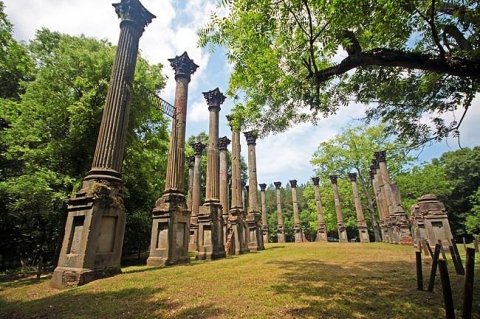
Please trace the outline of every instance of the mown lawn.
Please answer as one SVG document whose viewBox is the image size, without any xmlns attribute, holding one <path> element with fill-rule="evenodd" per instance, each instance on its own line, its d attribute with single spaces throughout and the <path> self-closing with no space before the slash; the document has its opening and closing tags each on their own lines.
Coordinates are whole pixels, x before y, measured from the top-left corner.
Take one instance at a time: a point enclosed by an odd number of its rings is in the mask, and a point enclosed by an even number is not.
<svg viewBox="0 0 480 319">
<path fill-rule="evenodd" d="M 416 291 L 415 254 L 412 247 L 378 243 L 367 244 L 311 243 L 297 244 L 269 244 L 266 251 L 239 256 L 211 262 L 193 262 L 189 265 L 164 268 L 152 268 L 144 266 L 134 266 L 123 268 L 123 274 L 90 283 L 84 286 L 62 291 L 49 288 L 49 279 L 0 283 L 0 318 L 329 318 L 388 318 L 429 319 L 444 318 L 440 281 L 438 277 L 434 293 Z M 454 274 L 452 261 L 448 263 L 458 317 L 461 317 L 463 277 Z M 474 318 L 480 318 L 480 264 L 477 256 L 474 304 Z M 425 286 L 428 278 L 430 263 L 424 263 Z"/>
</svg>

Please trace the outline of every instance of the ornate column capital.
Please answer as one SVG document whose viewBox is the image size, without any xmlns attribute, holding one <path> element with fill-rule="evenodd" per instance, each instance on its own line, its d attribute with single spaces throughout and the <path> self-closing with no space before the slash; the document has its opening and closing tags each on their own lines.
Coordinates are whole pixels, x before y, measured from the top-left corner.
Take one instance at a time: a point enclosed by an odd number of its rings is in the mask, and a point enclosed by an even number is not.
<svg viewBox="0 0 480 319">
<path fill-rule="evenodd" d="M 223 94 L 224 93 L 220 92 L 219 87 L 215 89 L 210 91 L 204 92 L 202 92 L 209 108 L 209 110 L 213 109 L 214 108 L 218 108 L 218 111 L 220 111 L 220 105 L 224 102 L 226 98 Z"/>
<path fill-rule="evenodd" d="M 349 176 L 350 181 L 355 182 L 357 181 L 357 173 L 353 173 L 355 172 L 351 173 L 348 173 L 348 178 Z"/>
<path fill-rule="evenodd" d="M 268 185 L 264 183 L 260 183 L 262 184 L 259 184 L 259 186 L 261 190 L 261 191 L 265 191 L 267 186 Z"/>
<path fill-rule="evenodd" d="M 296 188 L 297 186 L 297 180 L 291 180 L 289 181 L 292 188 Z"/>
<path fill-rule="evenodd" d="M 151 13 L 137 0 L 123 0 L 119 3 L 112 4 L 118 16 L 122 21 L 129 21 L 136 25 L 142 33 L 145 27 L 153 20 L 156 16 Z"/>
<path fill-rule="evenodd" d="M 220 151 L 227 150 L 227 146 L 229 145 L 231 141 L 228 137 L 225 136 L 218 139 L 218 148 Z"/>
<path fill-rule="evenodd" d="M 191 144 L 191 145 L 194 150 L 196 156 L 201 156 L 206 146 L 206 145 L 200 142 L 198 142 Z"/>
<path fill-rule="evenodd" d="M 375 177 L 376 172 L 375 167 L 373 164 L 371 165 L 370 166 L 369 174 L 371 179 L 372 181 Z"/>
<path fill-rule="evenodd" d="M 187 158 L 188 166 L 189 168 L 190 166 L 190 168 L 194 166 L 195 158 L 195 156 L 190 156 Z"/>
<path fill-rule="evenodd" d="M 280 182 L 274 182 L 274 184 L 276 188 L 276 189 L 280 189 L 281 188 L 281 184 L 283 183 Z"/>
<path fill-rule="evenodd" d="M 257 132 L 255 131 L 247 131 L 249 132 L 244 132 L 245 138 L 246 136 L 247 144 L 248 145 L 256 145 L 256 140 L 258 136 Z"/>
<path fill-rule="evenodd" d="M 384 150 L 382 151 L 375 152 L 375 157 L 378 163 L 379 162 L 386 162 L 386 151 Z"/>
<path fill-rule="evenodd" d="M 338 176 L 336 175 L 330 175 L 329 177 L 330 179 L 332 184 L 337 184 L 337 182 Z"/>
<path fill-rule="evenodd" d="M 313 183 L 315 186 L 319 186 L 319 177 L 312 177 L 311 179 Z"/>
<path fill-rule="evenodd" d="M 187 52 L 184 52 L 183 54 L 174 58 L 168 59 L 172 68 L 174 69 L 175 73 L 175 79 L 182 77 L 186 78 L 190 81 L 191 76 L 196 70 L 199 66 L 195 64 L 193 60 L 189 58 Z"/>
</svg>

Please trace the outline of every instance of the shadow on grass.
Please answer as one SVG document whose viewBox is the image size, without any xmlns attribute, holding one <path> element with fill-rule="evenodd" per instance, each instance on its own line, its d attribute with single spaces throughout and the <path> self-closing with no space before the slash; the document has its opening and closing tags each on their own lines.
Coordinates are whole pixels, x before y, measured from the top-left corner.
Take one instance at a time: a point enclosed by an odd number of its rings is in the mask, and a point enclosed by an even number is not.
<svg viewBox="0 0 480 319">
<path fill-rule="evenodd" d="M 331 265 L 325 262 L 308 260 L 299 260 L 286 262 L 278 261 L 270 263 L 287 270 L 283 277 L 283 281 L 270 287 L 278 294 L 285 294 L 299 301 L 302 306 L 296 306 L 285 309 L 284 314 L 295 318 L 395 318 L 440 318 L 444 316 L 440 283 L 435 284 L 436 290 L 433 294 L 416 290 L 415 263 L 403 262 L 366 262 L 344 265 Z M 463 294 L 460 285 L 454 288 L 454 292 L 457 310 L 460 311 L 461 305 L 460 299 Z M 428 274 L 427 269 L 424 269 L 424 274 Z M 454 270 L 450 270 L 451 276 Z"/>
<path fill-rule="evenodd" d="M 11 319 L 30 318 L 34 319 L 47 318 L 58 318 L 62 319 L 73 318 L 213 318 L 222 314 L 222 310 L 217 308 L 212 304 L 207 304 L 195 307 L 189 307 L 188 300 L 184 303 L 172 298 L 159 297 L 155 294 L 161 293 L 161 289 L 155 288 L 131 288 L 108 292 L 97 292 L 89 290 L 86 286 L 64 291 L 52 296 L 37 300 L 15 303 L 10 303 L 0 300 L 0 318 Z"/>
<path fill-rule="evenodd" d="M 27 286 L 40 283 L 51 279 L 51 274 L 47 274 L 49 275 L 44 275 L 39 279 L 35 278 L 21 279 L 9 281 L 0 282 L 0 291 L 13 287 L 18 287 Z"/>
</svg>

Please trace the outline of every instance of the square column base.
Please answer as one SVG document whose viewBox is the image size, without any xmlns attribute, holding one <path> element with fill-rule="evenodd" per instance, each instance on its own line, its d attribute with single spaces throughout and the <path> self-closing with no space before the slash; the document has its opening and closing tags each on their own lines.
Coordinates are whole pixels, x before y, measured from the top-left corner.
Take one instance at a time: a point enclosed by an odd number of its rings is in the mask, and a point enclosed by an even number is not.
<svg viewBox="0 0 480 319">
<path fill-rule="evenodd" d="M 294 233 L 295 243 L 300 243 L 304 241 L 303 235 L 302 232 L 300 225 L 294 225 Z"/>
<path fill-rule="evenodd" d="M 197 259 L 202 260 L 212 260 L 226 257 L 225 247 L 223 241 L 223 220 L 221 215 L 222 211 L 222 206 L 217 202 L 208 202 L 200 207 L 198 218 L 198 250 Z"/>
<path fill-rule="evenodd" d="M 189 249 L 188 247 L 189 252 L 197 252 L 198 250 L 198 224 L 190 224 L 190 232 Z"/>
<path fill-rule="evenodd" d="M 284 227 L 283 225 L 279 225 L 278 227 L 277 225 L 277 242 L 280 243 L 285 243 L 286 241 Z"/>
<path fill-rule="evenodd" d="M 251 212 L 247 214 L 248 236 L 248 247 L 250 251 L 257 251 L 264 250 L 262 233 L 260 225 L 260 214 L 256 212 Z"/>
<path fill-rule="evenodd" d="M 322 225 L 321 224 L 317 230 L 316 242 L 328 242 L 328 236 L 325 224 Z"/>
<path fill-rule="evenodd" d="M 269 242 L 269 232 L 268 225 L 262 225 L 262 229 L 263 239 L 264 244 Z"/>
<path fill-rule="evenodd" d="M 347 243 L 348 241 L 348 237 L 345 225 L 343 224 L 338 223 L 337 226 L 339 238 L 339 242 L 342 243 Z"/>
<path fill-rule="evenodd" d="M 65 288 L 79 286 L 100 278 L 107 277 L 121 272 L 121 265 L 120 265 L 125 227 L 125 209 L 121 192 L 122 186 L 117 182 L 89 180 L 84 182 L 82 189 L 72 198 L 68 202 L 68 215 L 65 228 L 65 233 L 57 267 L 54 271 L 51 281 L 51 286 L 55 288 Z"/>
<path fill-rule="evenodd" d="M 229 215 L 230 232 L 227 238 L 227 245 L 226 249 L 228 254 L 231 255 L 235 254 L 236 255 L 242 254 L 250 252 L 247 241 L 245 240 L 246 236 L 245 232 L 246 226 L 243 219 L 243 210 L 235 208 L 230 210 Z"/>
<path fill-rule="evenodd" d="M 159 267 L 177 264 L 189 263 L 188 248 L 190 236 L 190 212 L 186 206 L 184 194 L 174 193 L 166 193 L 157 201 L 156 206 L 153 210 L 152 231 L 151 235 L 150 254 L 146 265 Z"/>
</svg>

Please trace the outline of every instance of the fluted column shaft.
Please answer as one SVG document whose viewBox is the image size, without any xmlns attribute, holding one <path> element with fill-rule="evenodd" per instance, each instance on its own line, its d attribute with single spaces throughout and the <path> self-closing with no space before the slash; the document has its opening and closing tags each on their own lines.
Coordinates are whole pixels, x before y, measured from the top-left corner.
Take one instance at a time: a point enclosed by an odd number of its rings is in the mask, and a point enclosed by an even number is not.
<svg viewBox="0 0 480 319">
<path fill-rule="evenodd" d="M 318 219 L 318 222 L 319 226 L 325 226 L 324 214 L 323 207 L 320 194 L 319 186 L 318 184 L 314 184 L 314 190 L 316 203 L 316 207 Z"/>
<path fill-rule="evenodd" d="M 360 221 L 364 221 L 364 216 L 360 198 L 359 194 L 356 180 L 354 180 L 352 179 L 351 181 L 355 207 L 357 217 L 357 221 L 362 222 Z"/>
<path fill-rule="evenodd" d="M 191 214 L 192 218 L 198 216 L 200 203 L 200 170 L 201 158 L 201 154 L 195 154 L 195 159 L 193 173 L 192 197 L 192 201 Z"/>
<path fill-rule="evenodd" d="M 220 106 L 213 106 L 209 108 L 209 136 L 207 154 L 207 166 L 206 189 L 206 202 L 214 202 L 219 201 L 219 187 L 220 183 L 219 178 L 219 152 L 218 147 L 219 125 L 219 116 Z"/>
<path fill-rule="evenodd" d="M 293 208 L 294 226 L 300 226 L 300 221 L 298 203 L 297 192 L 297 188 L 292 186 L 291 191 Z"/>
<path fill-rule="evenodd" d="M 230 208 L 228 202 L 228 170 L 227 151 L 227 147 L 230 141 L 227 137 L 222 137 L 219 142 L 220 162 L 219 174 L 220 182 L 220 202 L 223 208 L 223 213 L 226 214 Z"/>
<path fill-rule="evenodd" d="M 232 197 L 231 202 L 232 200 L 231 207 L 233 209 L 241 209 L 243 205 L 242 204 L 242 183 L 241 178 L 240 155 L 241 151 L 240 138 L 240 132 L 234 128 L 232 128 L 232 170 L 231 193 Z"/>
<path fill-rule="evenodd" d="M 282 226 L 284 225 L 283 216 L 282 206 L 281 197 L 281 189 L 276 189 L 276 193 L 277 211 L 277 222 L 278 226 Z"/>
<path fill-rule="evenodd" d="M 257 176 L 256 161 L 255 138 L 253 138 L 249 135 L 246 134 L 247 138 L 248 148 L 248 158 L 249 180 L 249 185 L 248 200 L 249 204 L 248 211 L 249 213 L 254 212 L 259 212 L 258 205 L 258 185 Z"/>
<path fill-rule="evenodd" d="M 332 185 L 334 196 L 335 207 L 337 220 L 337 224 L 343 223 L 343 214 L 338 190 L 338 186 L 336 183 L 332 183 Z"/>
<path fill-rule="evenodd" d="M 375 175 L 372 175 L 372 185 L 374 193 L 377 206 L 379 215 L 379 219 L 382 220 L 384 216 L 383 209 L 383 203 L 381 202 L 379 190 L 378 183 L 377 179 Z"/>
<path fill-rule="evenodd" d="M 86 179 L 95 178 L 95 175 L 105 175 L 119 178 L 122 171 L 122 167 L 126 136 L 129 117 L 129 102 L 137 58 L 139 40 L 144 28 L 129 20 L 123 20 L 120 26 L 121 30 L 110 82 L 95 151 L 91 170 Z"/>
<path fill-rule="evenodd" d="M 266 200 L 265 187 L 261 188 L 261 197 L 262 215 L 262 223 L 264 226 L 267 225 L 267 213 Z"/>
<path fill-rule="evenodd" d="M 189 165 L 188 168 L 189 168 L 188 175 L 189 176 L 188 183 L 187 202 L 187 207 L 190 211 L 192 207 L 192 199 L 193 181 L 194 163 L 195 157 L 190 157 L 188 160 Z"/>
</svg>

